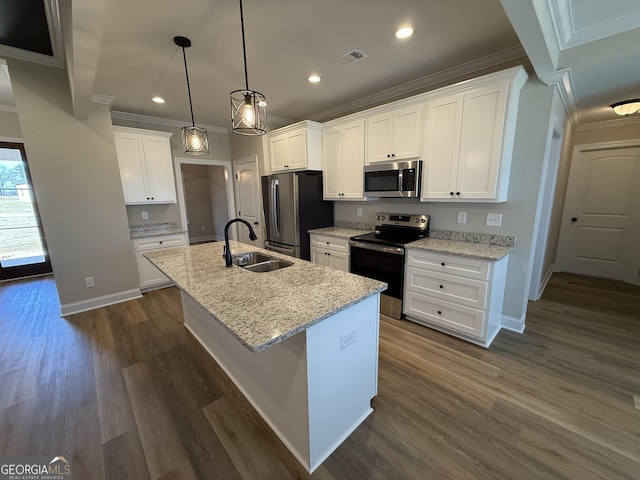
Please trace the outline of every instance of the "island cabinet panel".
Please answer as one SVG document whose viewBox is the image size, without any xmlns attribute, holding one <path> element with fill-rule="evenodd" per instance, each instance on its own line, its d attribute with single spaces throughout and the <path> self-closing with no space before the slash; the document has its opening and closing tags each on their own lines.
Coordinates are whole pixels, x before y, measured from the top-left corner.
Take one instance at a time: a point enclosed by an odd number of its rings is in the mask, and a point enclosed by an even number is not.
<svg viewBox="0 0 640 480">
<path fill-rule="evenodd" d="M 358 426 L 372 411 L 371 400 L 377 393 L 379 317 L 379 294 L 369 297 L 316 323 L 296 334 L 259 352 L 252 352 L 189 296 L 182 292 L 182 300 L 185 325 L 216 361 L 306 470 L 312 473 Z"/>
<path fill-rule="evenodd" d="M 114 127 L 114 138 L 124 196 L 125 204 L 153 204 L 176 203 L 175 184 L 169 138 L 172 134 L 165 132 L 156 132 L 125 127 Z"/>
<path fill-rule="evenodd" d="M 445 332 L 483 346 L 488 347 L 501 328 L 502 310 L 506 277 L 507 257 L 494 261 L 429 252 L 421 249 L 406 248 L 406 256 L 404 310 L 407 319 Z"/>
<path fill-rule="evenodd" d="M 268 137 L 271 172 L 276 173 L 288 171 L 307 170 L 322 170 L 322 125 L 316 122 L 304 121 L 270 132 Z"/>
</svg>

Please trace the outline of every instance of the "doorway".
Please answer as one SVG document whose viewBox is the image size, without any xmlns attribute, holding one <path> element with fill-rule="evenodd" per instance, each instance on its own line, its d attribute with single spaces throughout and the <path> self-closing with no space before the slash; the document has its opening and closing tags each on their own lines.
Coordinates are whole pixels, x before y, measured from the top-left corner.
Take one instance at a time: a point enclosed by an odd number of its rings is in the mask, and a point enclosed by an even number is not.
<svg viewBox="0 0 640 480">
<path fill-rule="evenodd" d="M 180 205 L 182 224 L 188 230 L 189 244 L 194 244 L 215 241 L 220 241 L 224 239 L 224 228 L 229 219 L 233 218 L 235 209 L 231 162 L 201 159 L 175 158 L 175 164 L 176 180 Z M 231 238 L 235 238 L 235 230 L 231 228 Z"/>
<path fill-rule="evenodd" d="M 19 143 L 0 142 L 0 280 L 8 280 L 30 276 L 51 273 L 52 269 L 48 254 L 43 230 L 41 224 L 36 201 L 29 172 L 24 146 Z"/>
<path fill-rule="evenodd" d="M 636 284 L 640 283 L 640 251 L 637 247 L 640 230 L 640 139 L 635 141 L 580 145 L 575 147 L 572 159 L 558 248 L 557 263 L 559 271 L 597 277 L 614 279 Z"/>
</svg>

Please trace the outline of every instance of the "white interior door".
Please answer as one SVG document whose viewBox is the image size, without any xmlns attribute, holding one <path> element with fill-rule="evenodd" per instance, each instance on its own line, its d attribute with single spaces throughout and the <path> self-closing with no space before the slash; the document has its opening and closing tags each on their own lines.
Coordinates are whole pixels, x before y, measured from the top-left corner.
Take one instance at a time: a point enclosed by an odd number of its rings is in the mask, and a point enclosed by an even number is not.
<svg viewBox="0 0 640 480">
<path fill-rule="evenodd" d="M 619 280 L 637 284 L 640 279 L 640 251 L 638 244 L 640 229 L 640 146 L 624 146 L 612 148 L 585 145 L 576 149 L 573 156 L 559 242 L 557 262 L 560 271 Z"/>
<path fill-rule="evenodd" d="M 258 238 L 254 243 L 249 239 L 249 230 L 239 223 L 237 228 L 239 241 L 244 243 L 251 244 L 261 247 L 264 245 L 263 239 L 261 197 L 260 190 L 260 180 L 257 167 L 256 157 L 241 160 L 234 162 L 234 176 L 237 213 L 237 216 L 247 221 L 253 228 Z"/>
</svg>

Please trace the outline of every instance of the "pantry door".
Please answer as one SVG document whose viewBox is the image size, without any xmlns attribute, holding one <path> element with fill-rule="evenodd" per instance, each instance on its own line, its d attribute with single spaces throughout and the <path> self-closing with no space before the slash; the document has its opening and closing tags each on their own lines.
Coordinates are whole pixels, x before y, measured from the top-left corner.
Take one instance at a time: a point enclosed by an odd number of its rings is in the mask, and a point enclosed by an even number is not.
<svg viewBox="0 0 640 480">
<path fill-rule="evenodd" d="M 572 160 L 560 235 L 557 259 L 557 270 L 590 276 L 614 279 L 632 283 L 640 283 L 640 141 L 575 146 Z"/>
</svg>

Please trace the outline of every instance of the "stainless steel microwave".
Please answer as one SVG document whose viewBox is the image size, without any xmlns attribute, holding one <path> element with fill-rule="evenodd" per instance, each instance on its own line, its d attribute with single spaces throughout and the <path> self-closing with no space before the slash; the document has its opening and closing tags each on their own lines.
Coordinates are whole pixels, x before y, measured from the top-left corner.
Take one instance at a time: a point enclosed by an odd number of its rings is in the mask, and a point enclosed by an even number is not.
<svg viewBox="0 0 640 480">
<path fill-rule="evenodd" d="M 419 197 L 420 192 L 421 168 L 422 161 L 417 160 L 415 161 L 384 163 L 369 165 L 364 167 L 364 195 L 371 197 Z"/>
</svg>

